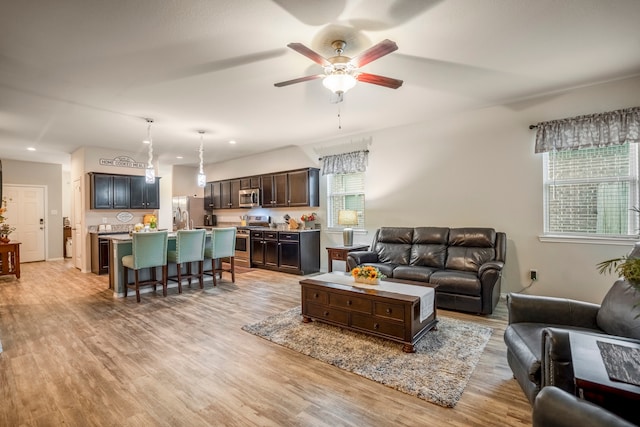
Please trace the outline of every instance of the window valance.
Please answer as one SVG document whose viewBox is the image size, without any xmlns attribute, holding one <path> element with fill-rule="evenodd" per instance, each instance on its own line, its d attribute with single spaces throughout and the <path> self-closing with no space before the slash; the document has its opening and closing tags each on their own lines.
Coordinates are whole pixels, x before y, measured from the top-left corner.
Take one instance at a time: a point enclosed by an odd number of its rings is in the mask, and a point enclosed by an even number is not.
<svg viewBox="0 0 640 427">
<path fill-rule="evenodd" d="M 368 162 L 368 150 L 361 150 L 352 152 L 326 156 L 322 157 L 322 175 L 335 174 L 343 174 L 350 173 L 365 172 Z"/>
<path fill-rule="evenodd" d="M 614 111 L 538 123 L 537 126 L 535 152 L 540 153 L 556 150 L 563 150 L 593 147 L 602 147 L 623 144 L 629 142 L 640 142 L 640 107 L 633 107 Z"/>
</svg>

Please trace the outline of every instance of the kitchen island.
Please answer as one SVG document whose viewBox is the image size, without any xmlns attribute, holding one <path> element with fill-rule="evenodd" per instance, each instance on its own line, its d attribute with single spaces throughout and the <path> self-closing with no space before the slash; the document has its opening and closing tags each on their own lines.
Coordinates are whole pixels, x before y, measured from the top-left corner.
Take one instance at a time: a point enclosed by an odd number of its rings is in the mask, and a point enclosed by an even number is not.
<svg viewBox="0 0 640 427">
<path fill-rule="evenodd" d="M 122 262 L 122 257 L 132 254 L 132 237 L 128 234 L 112 234 L 110 235 L 102 235 L 100 239 L 105 239 L 109 240 L 109 288 L 114 290 L 114 297 L 124 297 L 125 280 Z M 173 251 L 176 247 L 176 232 L 170 232 L 168 236 L 168 244 L 167 251 Z M 177 274 L 176 265 L 168 263 L 168 276 L 174 276 Z M 140 272 L 140 280 L 146 280 L 150 278 L 150 270 L 144 270 Z M 168 281 L 168 288 L 177 287 L 177 282 Z M 211 232 L 207 231 L 206 235 L 207 243 L 209 245 Z M 141 292 L 150 292 L 150 289 L 141 289 Z M 213 281 L 207 276 L 205 276 L 205 281 Z M 193 263 L 192 268 L 198 268 L 196 263 Z"/>
</svg>

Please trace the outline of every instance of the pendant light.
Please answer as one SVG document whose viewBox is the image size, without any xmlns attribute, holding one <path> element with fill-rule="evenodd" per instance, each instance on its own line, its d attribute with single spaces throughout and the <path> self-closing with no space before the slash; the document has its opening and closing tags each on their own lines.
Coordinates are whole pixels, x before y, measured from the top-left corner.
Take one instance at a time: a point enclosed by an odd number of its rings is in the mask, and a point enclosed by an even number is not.
<svg viewBox="0 0 640 427">
<path fill-rule="evenodd" d="M 205 187 L 206 185 L 206 175 L 204 174 L 203 167 L 203 139 L 204 131 L 198 131 L 200 135 L 199 158 L 199 172 L 197 176 L 197 183 L 198 187 Z"/>
<path fill-rule="evenodd" d="M 151 184 L 155 183 L 155 170 L 152 162 L 153 158 L 153 149 L 151 133 L 151 124 L 153 123 L 153 119 L 146 119 L 148 125 L 147 130 L 147 141 L 149 145 L 148 150 L 148 162 L 147 167 L 145 171 L 145 179 L 146 183 Z"/>
</svg>

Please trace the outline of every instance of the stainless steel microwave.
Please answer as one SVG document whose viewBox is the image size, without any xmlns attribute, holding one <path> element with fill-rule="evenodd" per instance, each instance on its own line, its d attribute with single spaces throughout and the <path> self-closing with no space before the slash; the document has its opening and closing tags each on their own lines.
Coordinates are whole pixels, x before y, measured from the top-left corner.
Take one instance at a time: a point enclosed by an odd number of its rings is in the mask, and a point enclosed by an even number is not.
<svg viewBox="0 0 640 427">
<path fill-rule="evenodd" d="M 260 207 L 260 189 L 256 188 L 254 189 L 245 189 L 239 191 L 239 207 Z"/>
</svg>

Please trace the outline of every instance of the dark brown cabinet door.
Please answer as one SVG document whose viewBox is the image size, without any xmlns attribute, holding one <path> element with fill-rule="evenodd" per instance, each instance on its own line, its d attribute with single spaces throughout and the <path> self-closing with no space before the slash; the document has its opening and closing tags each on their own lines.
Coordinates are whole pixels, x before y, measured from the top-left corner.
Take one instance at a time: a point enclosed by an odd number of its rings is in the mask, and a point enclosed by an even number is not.
<svg viewBox="0 0 640 427">
<path fill-rule="evenodd" d="M 239 197 L 240 185 L 240 181 L 241 180 L 237 179 L 235 180 L 231 180 L 230 183 L 230 208 L 239 208 Z"/>
<path fill-rule="evenodd" d="M 112 209 L 113 191 L 113 184 L 112 175 L 100 174 L 91 174 L 91 198 L 90 209 Z"/>
<path fill-rule="evenodd" d="M 212 189 L 214 184 L 213 182 L 209 182 L 205 185 L 204 190 L 204 210 L 207 211 L 213 209 L 213 191 Z"/>
<path fill-rule="evenodd" d="M 260 177 L 258 176 L 252 176 L 254 177 L 250 177 L 242 178 L 240 180 L 240 189 L 253 189 L 260 188 Z"/>
<path fill-rule="evenodd" d="M 275 203 L 272 206 L 280 207 L 284 207 L 288 206 L 288 184 L 287 173 L 273 174 L 273 189 L 274 199 Z"/>
<path fill-rule="evenodd" d="M 273 180 L 273 175 L 266 175 L 261 177 L 261 201 L 263 207 L 268 207 L 273 206 L 275 202 Z"/>
<path fill-rule="evenodd" d="M 130 209 L 159 209 L 159 178 L 157 178 L 153 184 L 147 184 L 144 176 L 130 176 Z"/>
<path fill-rule="evenodd" d="M 130 180 L 129 176 L 113 175 L 113 209 L 128 209 L 130 206 Z"/>
<path fill-rule="evenodd" d="M 280 268 L 283 269 L 287 269 L 300 270 L 300 247 L 298 242 L 286 241 L 282 241 L 279 243 L 280 261 Z"/>
</svg>

